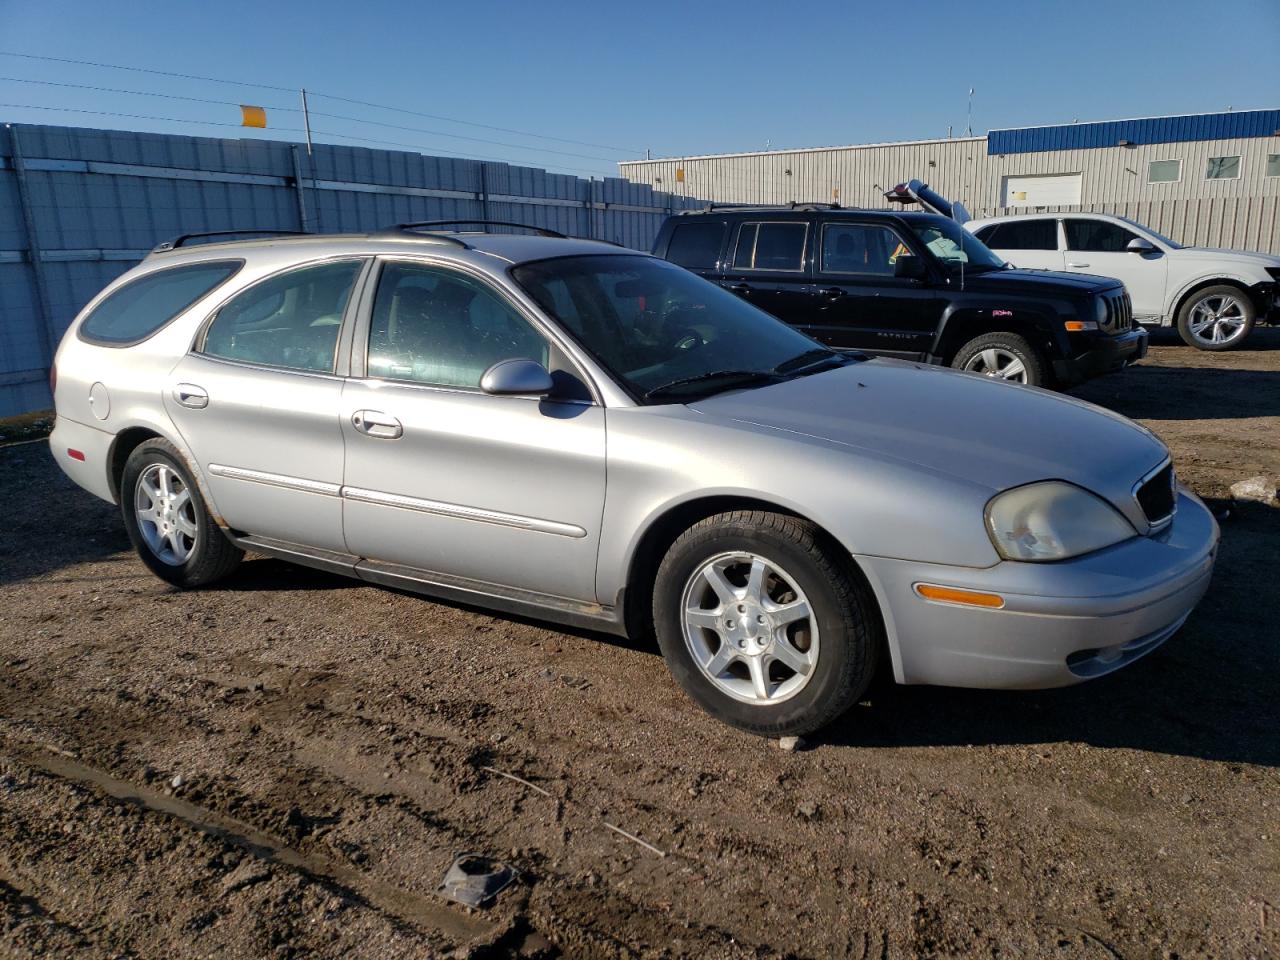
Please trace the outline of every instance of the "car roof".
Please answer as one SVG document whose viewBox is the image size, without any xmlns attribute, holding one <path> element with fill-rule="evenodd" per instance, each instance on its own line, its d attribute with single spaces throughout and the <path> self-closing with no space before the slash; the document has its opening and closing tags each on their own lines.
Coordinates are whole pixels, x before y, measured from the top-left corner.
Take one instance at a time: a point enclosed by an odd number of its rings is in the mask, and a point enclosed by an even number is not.
<svg viewBox="0 0 1280 960">
<path fill-rule="evenodd" d="M 602 241 L 575 238 L 532 235 L 449 232 L 382 231 L 371 233 L 321 234 L 213 242 L 154 251 L 146 258 L 148 263 L 177 263 L 241 257 L 253 254 L 267 253 L 284 260 L 295 254 L 299 260 L 348 255 L 409 254 L 430 254 L 464 262 L 495 258 L 513 265 L 530 261 L 577 255 L 617 255 L 650 256 L 643 252 Z"/>
<path fill-rule="evenodd" d="M 979 227 L 997 223 L 1038 219 L 1070 219 L 1079 218 L 1102 219 L 1136 224 L 1136 222 L 1119 215 L 1084 211 L 1070 212 L 1055 212 L 1043 211 L 1038 213 L 1016 214 L 995 217 L 979 218 L 969 221 L 966 226 Z"/>
</svg>

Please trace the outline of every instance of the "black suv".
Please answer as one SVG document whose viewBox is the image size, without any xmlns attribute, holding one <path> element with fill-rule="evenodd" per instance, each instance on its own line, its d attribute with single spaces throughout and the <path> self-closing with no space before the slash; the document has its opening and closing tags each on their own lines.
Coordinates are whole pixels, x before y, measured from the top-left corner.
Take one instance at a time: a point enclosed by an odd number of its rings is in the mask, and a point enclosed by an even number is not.
<svg viewBox="0 0 1280 960">
<path fill-rule="evenodd" d="M 1066 387 L 1119 369 L 1145 356 L 1148 336 L 1133 323 L 1130 299 L 1122 284 L 1114 279 L 1011 268 L 953 219 L 934 213 L 842 209 L 834 205 L 807 204 L 780 208 L 710 207 L 669 216 L 656 238 L 653 253 L 717 283 L 830 346 L 935 363 L 1035 385 Z"/>
</svg>

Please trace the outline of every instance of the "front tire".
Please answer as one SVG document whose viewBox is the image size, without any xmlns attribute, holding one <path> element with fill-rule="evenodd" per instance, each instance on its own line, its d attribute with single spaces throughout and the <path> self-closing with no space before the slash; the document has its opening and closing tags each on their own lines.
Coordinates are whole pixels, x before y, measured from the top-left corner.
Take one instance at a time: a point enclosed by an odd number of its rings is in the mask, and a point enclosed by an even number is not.
<svg viewBox="0 0 1280 960">
<path fill-rule="evenodd" d="M 834 549 L 822 543 L 813 524 L 790 516 L 762 511 L 736 511 L 712 516 L 694 525 L 676 540 L 659 566 L 652 607 L 658 641 L 670 670 L 685 692 L 711 715 L 736 728 L 762 736 L 804 735 L 822 728 L 846 712 L 865 692 L 874 674 L 880 646 L 879 621 L 870 592 Z"/>
<path fill-rule="evenodd" d="M 152 439 L 142 443 L 130 454 L 121 476 L 120 499 L 124 523 L 131 542 L 142 560 L 152 572 L 165 581 L 183 588 L 195 588 L 213 583 L 229 574 L 243 557 L 243 551 L 230 542 L 210 516 L 199 490 L 181 454 L 174 445 L 163 439 Z"/>
<path fill-rule="evenodd" d="M 1004 331 L 984 334 L 970 340 L 961 346 L 950 364 L 954 368 L 987 376 L 996 379 L 1036 386 L 1046 386 L 1048 381 L 1047 367 L 1039 351 L 1020 335 Z"/>
<path fill-rule="evenodd" d="M 1218 285 L 1198 291 L 1190 297 L 1180 310 L 1177 321 L 1178 332 L 1186 344 L 1207 351 L 1224 351 L 1239 345 L 1250 334 L 1256 318 L 1256 310 L 1250 298 L 1239 288 L 1228 285 Z"/>
</svg>

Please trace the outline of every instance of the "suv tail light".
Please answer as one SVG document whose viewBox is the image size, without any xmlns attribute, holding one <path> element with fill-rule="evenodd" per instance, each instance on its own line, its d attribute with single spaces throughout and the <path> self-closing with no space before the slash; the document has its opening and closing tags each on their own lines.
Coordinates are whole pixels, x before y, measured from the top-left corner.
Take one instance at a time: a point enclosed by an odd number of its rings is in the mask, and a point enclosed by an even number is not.
<svg viewBox="0 0 1280 960">
<path fill-rule="evenodd" d="M 52 362 L 51 361 L 49 373 L 49 386 L 51 398 L 55 395 L 57 382 L 57 372 L 56 363 Z"/>
</svg>

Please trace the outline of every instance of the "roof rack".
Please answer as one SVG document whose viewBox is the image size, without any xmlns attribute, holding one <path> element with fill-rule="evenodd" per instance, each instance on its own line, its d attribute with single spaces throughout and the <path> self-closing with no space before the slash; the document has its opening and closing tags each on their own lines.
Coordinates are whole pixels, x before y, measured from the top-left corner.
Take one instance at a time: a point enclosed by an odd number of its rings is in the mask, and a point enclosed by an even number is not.
<svg viewBox="0 0 1280 960">
<path fill-rule="evenodd" d="M 692 215 L 715 212 L 744 212 L 777 210 L 781 209 L 803 211 L 813 211 L 825 209 L 830 209 L 834 210 L 843 209 L 839 203 L 831 202 L 809 202 L 791 201 L 786 204 L 767 204 L 749 205 L 708 203 L 703 208 L 678 211 L 678 215 Z"/>
<path fill-rule="evenodd" d="M 398 232 L 411 232 L 420 228 L 446 226 L 470 225 L 475 226 L 499 226 L 524 229 L 532 231 L 540 236 L 565 239 L 565 235 L 557 231 L 542 227 L 510 221 L 479 219 L 447 219 L 399 223 L 385 229 L 383 233 Z"/>
<path fill-rule="evenodd" d="M 260 236 L 268 235 L 312 236 L 304 231 L 264 229 L 239 229 L 233 230 L 198 232 L 184 234 L 157 244 L 150 253 L 157 253 L 177 249 L 187 244 L 189 240 L 201 238 L 221 236 L 253 235 Z"/>
</svg>

